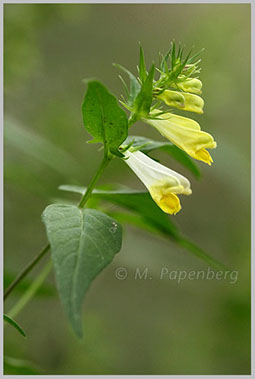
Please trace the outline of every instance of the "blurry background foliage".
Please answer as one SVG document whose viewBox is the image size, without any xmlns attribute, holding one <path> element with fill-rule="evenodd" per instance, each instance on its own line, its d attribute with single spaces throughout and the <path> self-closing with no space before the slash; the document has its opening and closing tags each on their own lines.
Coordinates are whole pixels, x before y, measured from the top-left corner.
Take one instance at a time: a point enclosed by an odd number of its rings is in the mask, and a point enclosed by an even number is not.
<svg viewBox="0 0 255 379">
<path fill-rule="evenodd" d="M 142 41 L 147 63 L 157 59 L 158 51 L 166 52 L 172 38 L 198 50 L 204 47 L 201 78 L 204 85 L 205 114 L 201 116 L 193 115 L 204 129 L 215 136 L 218 146 L 212 153 L 214 163 L 212 168 L 198 162 L 203 176 L 198 180 L 163 152 L 151 153 L 166 165 L 179 171 L 191 180 L 193 192 L 192 197 L 181 197 L 183 210 L 172 219 L 186 235 L 215 257 L 240 273 L 235 285 L 228 281 L 204 280 L 183 281 L 179 284 L 173 280 L 159 280 L 159 274 L 162 267 L 172 270 L 207 270 L 206 265 L 186 251 L 167 240 L 131 226 L 126 226 L 122 250 L 111 265 L 94 281 L 87 295 L 84 306 L 84 340 L 77 340 L 68 326 L 56 294 L 53 275 L 49 279 L 45 287 L 17 318 L 29 336 L 25 341 L 11 326 L 5 326 L 5 350 L 7 358 L 5 373 L 84 374 L 248 374 L 250 370 L 250 5 L 153 4 L 149 5 L 29 5 L 7 4 L 4 8 L 5 178 L 5 269 L 7 282 L 37 253 L 46 240 L 44 227 L 40 219 L 41 211 L 53 200 L 67 197 L 56 188 L 62 184 L 87 185 L 101 158 L 96 145 L 85 144 L 89 138 L 82 123 L 81 105 L 85 89 L 82 78 L 93 77 L 100 79 L 118 98 L 124 90 L 112 62 L 120 63 L 135 73 L 139 50 L 138 42 Z M 142 185 L 125 163 L 115 159 L 105 172 L 100 184 L 118 183 L 142 190 Z M 131 133 L 162 141 L 158 133 L 150 127 L 141 124 L 132 128 Z M 39 270 L 39 266 L 8 300 L 6 307 L 7 312 Z M 133 280 L 136 266 L 142 269 L 148 267 L 153 280 Z M 113 273 L 120 266 L 128 269 L 129 275 L 126 280 L 118 281 Z M 116 206 L 110 205 L 108 209 L 114 213 Z"/>
</svg>

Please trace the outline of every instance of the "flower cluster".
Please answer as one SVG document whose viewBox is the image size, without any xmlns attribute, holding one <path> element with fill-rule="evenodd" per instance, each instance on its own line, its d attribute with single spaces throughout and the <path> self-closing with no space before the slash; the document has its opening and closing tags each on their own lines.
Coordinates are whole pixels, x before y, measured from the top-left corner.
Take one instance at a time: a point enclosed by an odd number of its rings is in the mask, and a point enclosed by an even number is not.
<svg viewBox="0 0 255 379">
<path fill-rule="evenodd" d="M 199 61 L 194 62 L 197 54 L 190 58 L 190 54 L 183 60 L 183 48 L 179 47 L 178 53 L 174 43 L 172 43 L 171 49 L 165 56 L 161 56 L 161 61 L 158 69 L 159 77 L 156 81 L 154 77 L 154 64 L 148 74 L 146 70 L 142 48 L 140 52 L 139 77 L 134 80 L 134 76 L 128 71 L 131 81 L 130 92 L 127 88 L 128 99 L 121 103 L 131 112 L 130 119 L 130 126 L 134 121 L 139 120 L 155 128 L 167 139 L 180 149 L 184 151 L 191 157 L 211 165 L 213 161 L 211 156 L 207 149 L 212 149 L 216 147 L 216 143 L 210 134 L 201 130 L 200 124 L 192 119 L 175 114 L 169 107 L 176 108 L 185 111 L 203 114 L 204 101 L 200 96 L 202 92 L 202 83 L 197 76 L 200 72 L 198 65 Z M 124 155 L 126 162 L 141 180 L 147 188 L 154 200 L 163 211 L 170 214 L 175 214 L 180 211 L 181 207 L 178 194 L 191 194 L 190 183 L 186 178 L 174 171 L 158 163 L 129 144 L 128 146 L 123 146 Z M 162 104 L 167 106 L 167 109 L 162 108 Z M 123 67 L 118 66 L 126 71 Z"/>
</svg>

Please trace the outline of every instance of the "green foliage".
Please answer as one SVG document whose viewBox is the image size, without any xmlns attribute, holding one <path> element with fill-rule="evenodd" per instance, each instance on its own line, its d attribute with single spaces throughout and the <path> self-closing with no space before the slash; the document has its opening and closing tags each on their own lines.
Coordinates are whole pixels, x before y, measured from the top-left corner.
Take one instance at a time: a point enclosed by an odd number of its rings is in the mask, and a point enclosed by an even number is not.
<svg viewBox="0 0 255 379">
<path fill-rule="evenodd" d="M 114 64 L 114 67 L 118 68 L 125 72 L 129 77 L 130 81 L 130 83 L 129 90 L 125 82 L 121 76 L 119 76 L 124 86 L 127 98 L 126 101 L 124 98 L 125 103 L 124 104 L 126 103 L 128 109 L 132 109 L 133 103 L 141 89 L 141 85 L 135 76 L 128 70 L 124 67 L 118 64 Z"/>
<path fill-rule="evenodd" d="M 12 326 L 24 337 L 26 337 L 26 335 L 24 331 L 19 325 L 19 324 L 10 317 L 4 314 L 3 317 L 4 321 L 11 325 Z"/>
<path fill-rule="evenodd" d="M 158 80 L 154 82 L 154 89 L 160 93 L 167 89 L 171 85 L 180 83 L 190 78 L 194 75 L 200 73 L 200 69 L 198 67 L 200 60 L 194 62 L 197 57 L 201 52 L 202 50 L 190 57 L 191 51 L 183 58 L 184 53 L 184 49 L 180 43 L 177 52 L 176 47 L 175 41 L 173 41 L 169 50 L 164 57 L 161 53 L 161 60 L 159 66 L 156 70 L 161 74 Z"/>
<path fill-rule="evenodd" d="M 153 98 L 152 93 L 153 86 L 153 82 L 155 67 L 153 64 L 152 66 L 147 77 L 145 81 L 142 85 L 141 89 L 134 102 L 133 107 L 132 114 L 133 112 L 132 118 L 132 122 L 134 122 L 139 119 L 143 117 L 146 117 L 149 113 Z"/>
<path fill-rule="evenodd" d="M 119 223 L 103 213 L 93 209 L 86 209 L 84 210 L 72 205 L 58 205 L 54 204 L 47 207 L 44 211 L 42 217 L 46 227 L 48 238 L 50 243 L 58 290 L 66 313 L 76 334 L 81 337 L 82 335 L 81 309 L 84 296 L 91 282 L 105 266 L 109 264 L 121 248 L 122 236 L 122 229 Z"/>
<path fill-rule="evenodd" d="M 201 259 L 207 264 L 211 265 L 216 268 L 226 268 L 223 264 L 212 257 L 192 242 L 182 236 L 178 229 L 172 221 L 170 217 L 159 208 L 152 199 L 148 192 L 137 191 L 126 188 L 125 189 L 109 190 L 105 190 L 95 189 L 92 194 L 92 198 L 99 199 L 113 203 L 129 211 L 134 212 L 134 215 L 130 214 L 127 215 L 120 212 L 112 213 L 113 218 L 117 214 L 118 220 L 127 222 L 144 229 L 156 232 L 164 237 L 169 238 L 173 241 L 186 249 L 200 259 Z M 86 188 L 84 187 L 68 185 L 62 185 L 58 188 L 65 191 L 78 193 L 84 195 Z"/>
<path fill-rule="evenodd" d="M 137 78 L 127 69 L 119 65 L 114 65 L 125 72 L 130 80 L 129 88 L 122 78 L 126 94 L 123 104 L 130 112 L 129 121 L 124 110 L 120 107 L 116 98 L 97 80 L 89 80 L 82 107 L 82 111 L 84 126 L 93 138 L 90 142 L 103 144 L 104 150 L 103 162 L 87 188 L 67 185 L 59 187 L 63 190 L 82 194 L 82 198 L 78 206 L 71 204 L 55 204 L 47 206 L 42 215 L 50 245 L 47 245 L 46 250 L 50 248 L 55 272 L 57 288 L 66 314 L 77 336 L 82 337 L 82 323 L 81 319 L 83 299 L 91 283 L 104 267 L 108 265 L 120 250 L 122 241 L 122 227 L 115 219 L 95 209 L 84 208 L 88 200 L 96 209 L 108 202 L 119 207 L 120 211 L 109 212 L 122 222 L 129 223 L 163 236 L 186 248 L 207 263 L 216 266 L 221 264 L 183 237 L 171 219 L 152 199 L 149 192 L 137 191 L 126 188 L 116 188 L 104 190 L 94 189 L 96 182 L 113 157 L 125 158 L 123 154 L 128 148 L 138 149 L 147 154 L 158 149 L 166 152 L 183 165 L 198 178 L 199 170 L 186 153 L 170 142 L 157 142 L 144 137 L 128 136 L 128 127 L 137 121 L 154 117 L 149 113 L 159 105 L 158 100 L 152 101 L 158 94 L 170 85 L 186 79 L 199 71 L 196 63 L 192 63 L 193 58 L 182 58 L 183 50 L 180 46 L 177 54 L 174 42 L 168 53 L 160 60 L 159 79 L 155 80 L 155 65 L 153 64 L 147 74 L 143 50 L 140 45 L 140 57 Z M 7 120 L 6 142 L 52 169 L 64 175 L 68 167 L 75 174 L 79 168 L 70 156 L 42 138 L 29 132 Z M 47 276 L 51 268 L 51 260 L 44 270 L 29 287 L 9 315 L 14 317 L 35 294 Z M 19 332 L 24 332 L 11 318 L 4 316 Z M 159 106 L 159 113 L 164 113 Z"/>
<path fill-rule="evenodd" d="M 200 172 L 196 164 L 189 156 L 188 154 L 170 142 L 166 141 L 163 142 L 159 141 L 151 140 L 151 139 L 139 136 L 133 136 L 129 135 L 125 142 L 128 144 L 133 140 L 132 147 L 138 147 L 140 151 L 146 154 L 150 153 L 151 151 L 158 150 L 164 151 L 170 155 L 177 161 L 187 168 L 196 178 L 200 178 Z"/>
<path fill-rule="evenodd" d="M 131 112 L 129 123 L 129 126 L 141 118 L 148 116 L 152 104 L 153 96 L 153 84 L 154 80 L 155 68 L 154 64 L 152 65 L 148 75 L 147 75 L 142 47 L 140 45 L 140 60 L 138 69 L 140 77 L 139 80 L 128 70 L 122 66 L 117 64 L 113 65 L 126 73 L 129 77 L 130 81 L 130 86 L 129 90 L 124 80 L 120 77 L 124 85 L 125 90 L 127 98 L 124 102 L 120 102 Z"/>
<path fill-rule="evenodd" d="M 140 56 L 138 69 L 139 77 L 138 79 L 128 70 L 124 67 L 120 65 L 114 64 L 114 66 L 127 73 L 130 79 L 130 90 L 128 87 L 122 77 L 120 77 L 123 83 L 127 97 L 122 103 L 131 113 L 129 125 L 144 117 L 148 117 L 154 96 L 158 95 L 173 85 L 175 90 L 178 83 L 185 81 L 200 73 L 200 69 L 198 67 L 199 60 L 195 62 L 195 58 L 201 53 L 201 51 L 191 56 L 191 50 L 184 59 L 184 48 L 179 44 L 178 50 L 176 51 L 175 41 L 173 41 L 169 50 L 165 55 L 160 54 L 160 60 L 159 67 L 156 67 L 156 71 L 160 74 L 158 79 L 154 79 L 155 69 L 154 63 L 148 75 L 145 64 L 144 52 L 140 44 Z M 152 105 L 156 106 L 157 104 Z"/>
<path fill-rule="evenodd" d="M 152 199 L 148 192 L 134 190 L 127 188 L 123 189 L 111 190 L 105 190 L 95 189 L 92 194 L 92 198 L 100 199 L 108 201 L 118 205 L 122 207 L 132 211 L 142 216 L 144 220 L 150 225 L 157 229 L 162 233 L 167 235 L 175 239 L 177 234 L 177 230 L 175 226 L 171 221 L 170 217 L 160 209 Z M 60 190 L 75 192 L 83 195 L 87 189 L 85 187 L 65 185 L 61 185 L 59 188 Z"/>
<path fill-rule="evenodd" d="M 85 127 L 90 134 L 94 137 L 93 142 L 95 143 L 100 142 L 104 144 L 105 148 L 109 150 L 112 154 L 120 157 L 123 155 L 119 152 L 118 148 L 126 138 L 128 133 L 128 123 L 126 114 L 119 106 L 116 98 L 98 81 L 90 81 L 88 84 L 88 88 L 82 106 L 83 120 Z"/>
<path fill-rule="evenodd" d="M 147 75 L 145 63 L 144 54 L 141 44 L 140 45 L 140 52 L 139 69 L 139 75 L 142 83 L 144 83 L 146 81 Z"/>
<path fill-rule="evenodd" d="M 230 271 L 230 268 L 225 265 L 211 256 L 201 248 L 188 239 L 182 236 L 179 236 L 178 240 L 178 244 L 188 250 L 193 254 L 200 259 L 201 259 L 207 264 L 212 267 L 213 267 L 218 270 L 221 270 Z"/>
</svg>

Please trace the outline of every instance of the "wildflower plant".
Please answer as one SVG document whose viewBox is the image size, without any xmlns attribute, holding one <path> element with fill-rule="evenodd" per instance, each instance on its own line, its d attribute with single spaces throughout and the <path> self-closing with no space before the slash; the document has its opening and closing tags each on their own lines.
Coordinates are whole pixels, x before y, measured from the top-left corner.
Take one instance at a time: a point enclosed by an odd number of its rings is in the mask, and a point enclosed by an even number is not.
<svg viewBox="0 0 255 379">
<path fill-rule="evenodd" d="M 158 67 L 153 64 L 147 71 L 142 47 L 140 45 L 140 57 L 137 77 L 121 65 L 114 64 L 129 80 L 128 85 L 120 75 L 126 93 L 119 102 L 100 81 L 92 80 L 86 82 L 87 87 L 82 107 L 83 122 L 86 130 L 93 138 L 88 142 L 103 145 L 103 157 L 98 169 L 88 186 L 84 187 L 62 184 L 59 190 L 77 193 L 81 196 L 78 205 L 65 201 L 48 205 L 42 214 L 42 220 L 45 225 L 49 243 L 43 249 L 7 289 L 5 295 L 5 300 L 18 283 L 22 280 L 47 252 L 51 253 L 57 288 L 64 310 L 76 334 L 82 337 L 82 322 L 81 314 L 84 296 L 94 278 L 112 261 L 121 248 L 122 240 L 122 227 L 120 222 L 131 223 L 159 234 L 184 247 L 209 264 L 218 267 L 222 265 L 194 244 L 183 237 L 175 225 L 171 216 L 179 212 L 181 208 L 179 196 L 192 194 L 190 181 L 182 175 L 154 160 L 148 154 L 155 150 L 164 151 L 180 163 L 196 177 L 200 175 L 194 159 L 211 165 L 213 161 L 208 149 L 216 148 L 216 143 L 211 135 L 201 129 L 199 123 L 192 119 L 192 112 L 202 114 L 204 103 L 202 97 L 202 83 L 199 78 L 200 72 L 198 54 L 185 56 L 183 49 L 180 44 L 177 50 L 174 41 L 166 55 L 161 55 Z M 122 184 L 103 188 L 96 187 L 99 178 L 113 159 L 121 160 L 120 164 L 127 165 L 142 182 L 146 188 L 142 191 L 128 188 Z M 153 127 L 164 137 L 166 141 L 156 141 L 140 136 L 129 135 L 129 129 L 138 121 Z M 10 316 L 15 316 L 14 312 L 5 316 L 5 321 L 11 323 L 18 331 L 22 330 Z M 104 211 L 107 201 L 120 207 L 120 211 Z M 175 113 L 173 109 L 184 111 L 191 115 L 186 117 Z M 47 275 L 50 268 L 50 262 L 45 269 Z"/>
</svg>

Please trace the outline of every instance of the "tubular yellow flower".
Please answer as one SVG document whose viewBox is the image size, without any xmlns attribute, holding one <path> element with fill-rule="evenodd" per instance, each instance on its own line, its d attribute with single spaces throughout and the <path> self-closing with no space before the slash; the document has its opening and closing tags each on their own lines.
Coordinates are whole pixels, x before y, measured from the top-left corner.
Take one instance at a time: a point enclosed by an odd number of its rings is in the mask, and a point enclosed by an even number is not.
<svg viewBox="0 0 255 379">
<path fill-rule="evenodd" d="M 180 211 L 181 207 L 177 194 L 181 194 L 190 195 L 192 192 L 190 188 L 190 182 L 185 177 L 153 160 L 146 155 L 139 151 L 134 152 L 126 151 L 124 154 L 127 159 L 125 161 L 128 165 L 140 179 L 147 188 L 151 196 L 158 206 L 165 212 L 171 214 L 175 214 Z"/>
<path fill-rule="evenodd" d="M 169 90 L 166 90 L 156 97 L 164 101 L 167 105 L 176 107 L 176 108 L 184 110 L 189 111 L 195 112 L 201 114 L 203 113 L 203 109 L 204 103 L 203 99 L 199 96 L 192 94 L 188 93 Z M 182 97 L 184 101 L 176 101 L 177 98 L 182 99 Z"/>
<path fill-rule="evenodd" d="M 173 87 L 178 88 L 179 88 L 184 91 L 187 92 L 198 94 L 201 94 L 202 92 L 202 83 L 199 79 L 193 78 L 192 78 L 179 83 L 177 83 L 179 84 Z"/>
<path fill-rule="evenodd" d="M 141 119 L 146 123 L 156 128 L 161 134 L 187 153 L 192 157 L 198 160 L 200 160 L 210 165 L 213 161 L 208 151 L 206 150 L 207 148 L 212 149 L 216 147 L 217 145 L 212 136 L 208 133 L 201 131 L 200 125 L 195 121 L 191 119 L 169 113 L 165 113 L 167 114 L 160 115 L 158 119 Z M 155 110 L 151 113 L 159 113 L 160 111 Z"/>
</svg>

